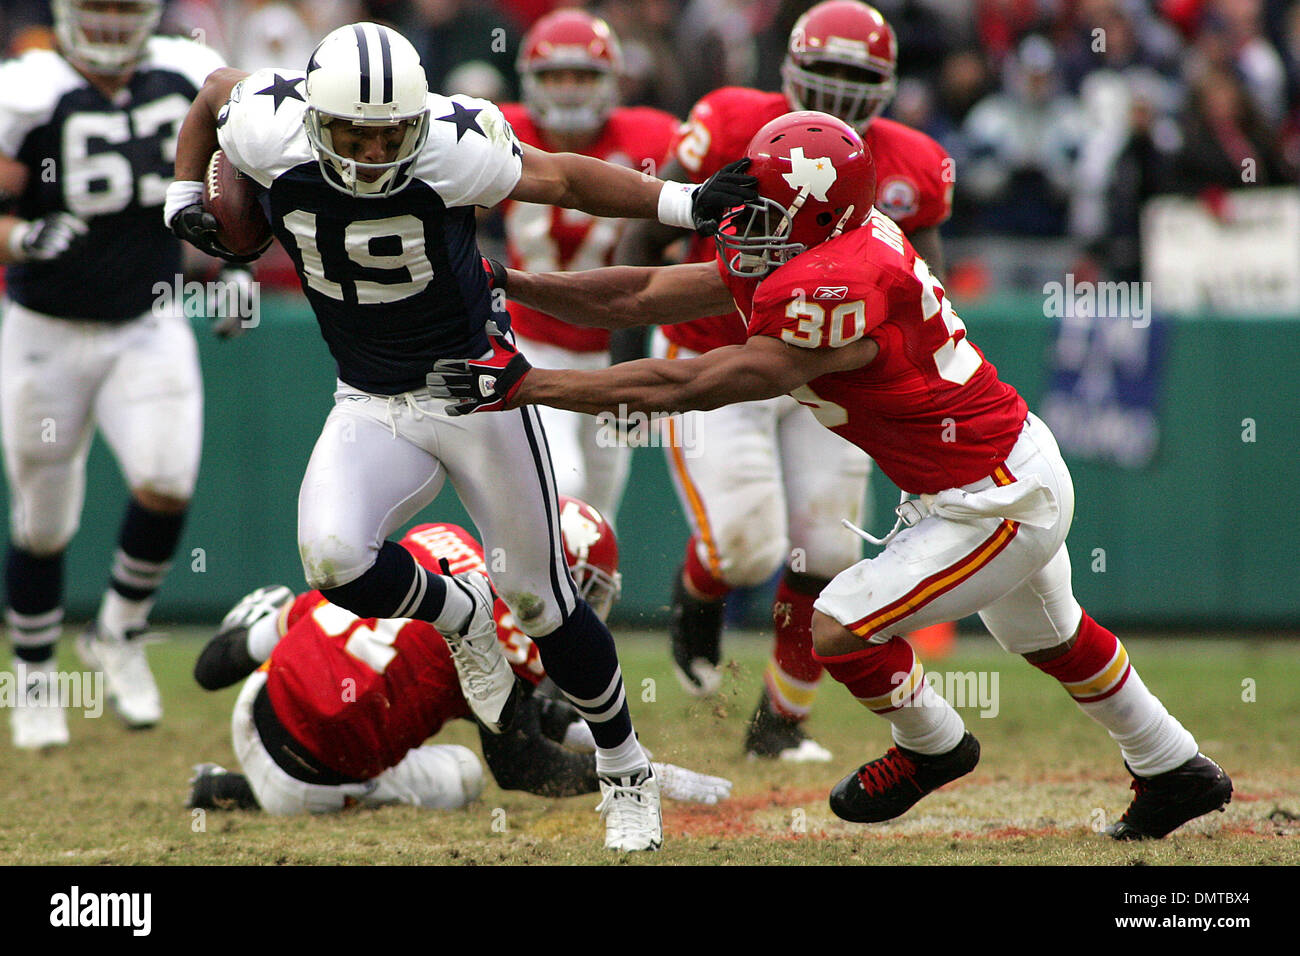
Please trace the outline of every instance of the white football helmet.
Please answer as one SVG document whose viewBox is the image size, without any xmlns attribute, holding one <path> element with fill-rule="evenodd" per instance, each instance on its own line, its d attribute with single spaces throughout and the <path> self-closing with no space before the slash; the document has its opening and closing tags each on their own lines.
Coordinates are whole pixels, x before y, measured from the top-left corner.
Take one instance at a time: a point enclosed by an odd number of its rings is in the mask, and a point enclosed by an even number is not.
<svg viewBox="0 0 1300 956">
<path fill-rule="evenodd" d="M 387 27 L 367 22 L 344 26 L 328 34 L 313 51 L 306 70 L 306 108 L 304 120 L 309 141 L 327 182 L 346 194 L 378 199 L 403 189 L 412 179 L 414 163 L 426 142 L 429 130 L 428 83 L 416 50 L 402 35 Z M 359 126 L 406 126 L 395 160 L 382 163 L 362 163 L 342 156 L 335 150 L 329 123 L 336 120 Z M 359 172 L 380 173 L 372 182 L 359 177 Z"/>
<path fill-rule="evenodd" d="M 139 58 L 147 41 L 157 26 L 162 14 L 162 0 L 131 0 L 127 2 L 110 2 L 106 0 L 52 0 L 52 10 L 56 36 L 60 50 L 69 61 L 87 72 L 98 74 L 121 74 L 131 69 Z"/>
</svg>

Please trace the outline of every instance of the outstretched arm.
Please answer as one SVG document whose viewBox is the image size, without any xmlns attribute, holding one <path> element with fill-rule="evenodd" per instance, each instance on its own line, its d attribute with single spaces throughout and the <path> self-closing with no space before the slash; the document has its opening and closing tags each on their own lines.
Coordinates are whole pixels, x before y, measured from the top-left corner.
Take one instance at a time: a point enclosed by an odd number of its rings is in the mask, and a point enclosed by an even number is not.
<svg viewBox="0 0 1300 956">
<path fill-rule="evenodd" d="M 756 198 L 756 180 L 743 172 L 748 160 L 739 161 L 721 169 L 702 185 L 664 181 L 640 172 L 576 153 L 550 153 L 525 145 L 523 151 L 522 174 L 509 198 L 521 201 L 578 209 L 595 216 L 615 218 L 655 219 L 673 226 L 696 229 L 710 236 L 726 211 Z"/>
<path fill-rule="evenodd" d="M 820 376 L 866 365 L 879 350 L 874 341 L 866 337 L 842 348 L 810 350 L 790 346 L 768 336 L 755 336 L 742 345 L 717 348 L 695 359 L 645 359 L 594 371 L 532 369 L 520 382 L 506 407 L 538 404 L 595 415 L 624 405 L 631 411 L 670 412 L 711 409 L 740 402 L 760 400 L 785 394 Z"/>
<path fill-rule="evenodd" d="M 509 269 L 507 291 L 508 298 L 523 305 L 555 316 L 575 325 L 614 329 L 646 325 L 669 324 L 721 313 L 734 308 L 731 295 L 713 263 L 694 263 L 665 267 L 641 267 L 619 266 L 569 273 L 529 273 Z"/>
</svg>

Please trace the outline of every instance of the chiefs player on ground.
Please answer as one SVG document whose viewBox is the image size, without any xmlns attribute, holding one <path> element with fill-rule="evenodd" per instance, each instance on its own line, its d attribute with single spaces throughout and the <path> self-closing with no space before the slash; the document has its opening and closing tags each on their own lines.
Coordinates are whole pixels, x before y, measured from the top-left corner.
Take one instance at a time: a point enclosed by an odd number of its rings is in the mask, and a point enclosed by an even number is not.
<svg viewBox="0 0 1300 956">
<path fill-rule="evenodd" d="M 704 696 L 718 689 L 724 598 L 732 589 L 762 584 L 784 565 L 773 608 L 775 637 L 763 693 L 747 733 L 746 750 L 755 756 L 828 761 L 830 753 L 805 736 L 801 724 L 810 711 L 823 668 L 811 655 L 810 625 L 813 600 L 832 576 L 860 559 L 860 542 L 839 525 L 840 512 L 823 506 L 828 501 L 842 502 L 856 522 L 866 493 L 870 461 L 861 451 L 813 425 L 809 411 L 789 396 L 691 414 L 681 433 L 695 437 L 688 455 L 675 435 L 665 443 L 669 469 L 692 530 L 682 567 L 673 581 L 672 652 L 677 673 L 687 692 Z M 876 9 L 855 0 L 834 0 L 816 5 L 797 21 L 790 35 L 781 94 L 737 87 L 721 88 L 698 101 L 674 143 L 678 174 L 701 182 L 743 151 L 759 127 L 794 108 L 827 112 L 862 130 L 880 172 L 874 205 L 897 223 L 936 273 L 943 271 L 938 227 L 951 213 L 952 164 L 943 148 L 928 136 L 879 115 L 894 94 L 897 45 L 892 29 Z M 745 339 L 745 325 L 729 302 L 724 313 L 659 329 L 655 341 L 656 356 L 687 359 Z M 665 246 L 685 233 L 635 224 L 621 253 L 624 261 L 647 265 L 662 264 Z M 715 253 L 711 239 L 692 241 L 686 261 L 711 262 Z"/>
<path fill-rule="evenodd" d="M 518 62 L 524 102 L 501 107 L 520 142 L 552 152 L 579 153 L 653 174 L 665 164 L 678 119 L 658 109 L 618 106 L 618 79 L 624 68 L 619 43 L 604 21 L 579 10 L 565 9 L 540 18 L 524 38 Z M 626 221 L 596 217 L 556 206 L 508 200 L 503 204 L 509 266 L 531 272 L 580 270 L 609 265 Z M 628 476 L 631 449 L 611 435 L 601 436 L 596 419 L 548 408 L 542 413 L 559 493 L 586 500 L 613 522 Z M 510 303 L 511 326 L 522 346 L 540 367 L 603 368 L 610 364 L 610 336 L 607 330 L 576 327 L 515 303 Z"/>
<path fill-rule="evenodd" d="M 247 677 L 234 709 L 231 734 L 243 775 L 212 764 L 199 765 L 191 782 L 190 807 L 263 809 L 278 815 L 400 803 L 440 809 L 463 807 L 483 790 L 482 769 L 477 757 L 464 746 L 423 743 L 451 719 L 472 718 L 445 641 L 430 624 L 412 619 L 361 619 L 324 599 L 318 590 L 295 596 L 285 586 L 254 590 L 232 610 L 196 662 L 195 677 L 205 689 L 219 689 Z M 593 738 L 573 707 L 539 693 L 527 695 L 512 728 L 501 735 L 480 732 L 484 756 L 499 786 L 556 798 L 598 791 Z M 561 536 L 575 581 L 595 612 L 603 619 L 620 591 L 617 542 L 605 518 L 583 501 L 560 497 Z M 412 528 L 400 542 L 424 566 L 445 573 L 488 572 L 481 546 L 466 530 L 451 524 L 423 524 Z M 506 604 L 498 598 L 495 609 L 499 641 L 518 679 L 532 691 L 545 677 L 535 643 L 517 627 Z M 731 783 L 667 764 L 655 764 L 665 796 L 711 803 L 726 797 Z"/>
<path fill-rule="evenodd" d="M 899 521 L 881 553 L 836 575 L 815 600 L 812 633 L 816 659 L 864 705 L 890 722 L 895 746 L 844 778 L 831 792 L 830 808 L 846 821 L 875 822 L 898 817 L 924 795 L 974 768 L 980 747 L 954 708 L 934 692 L 904 635 L 919 626 L 978 613 L 999 644 L 1059 681 L 1083 711 L 1109 731 L 1134 779 L 1135 798 L 1110 834 L 1118 839 L 1155 838 L 1230 801 L 1232 782 L 1142 682 L 1117 636 L 1094 621 L 1074 599 L 1066 540 L 1074 509 L 1073 484 L 1051 433 L 970 341 L 942 286 L 894 222 L 871 205 L 877 190 L 872 156 L 854 129 L 826 114 L 800 111 L 772 121 L 757 133 L 746 152 L 761 200 L 733 209 L 717 235 L 717 263 L 641 269 L 626 267 L 563 275 L 508 274 L 510 293 L 535 307 L 603 327 L 673 321 L 734 300 L 747 321 L 747 341 L 685 361 L 648 359 L 594 372 L 535 370 L 501 337 L 488 361 L 439 361 L 429 381 L 439 393 L 460 399 L 448 409 L 458 413 L 538 402 L 593 414 L 617 401 L 641 411 L 704 409 L 787 394 L 809 407 L 820 423 L 870 455 L 897 486 L 919 498 L 899 505 Z"/>
</svg>

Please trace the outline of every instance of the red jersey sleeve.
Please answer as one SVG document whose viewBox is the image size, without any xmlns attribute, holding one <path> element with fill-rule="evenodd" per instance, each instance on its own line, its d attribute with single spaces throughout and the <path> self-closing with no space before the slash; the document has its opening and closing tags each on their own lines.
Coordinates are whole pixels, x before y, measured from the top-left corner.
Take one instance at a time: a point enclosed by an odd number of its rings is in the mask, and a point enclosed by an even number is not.
<svg viewBox="0 0 1300 956">
<path fill-rule="evenodd" d="M 951 216 L 956 165 L 943 147 L 928 135 L 891 120 L 877 117 L 868 127 L 864 138 L 871 152 L 877 168 L 877 188 L 876 207 L 886 214 L 908 234 L 943 223 Z"/>
</svg>

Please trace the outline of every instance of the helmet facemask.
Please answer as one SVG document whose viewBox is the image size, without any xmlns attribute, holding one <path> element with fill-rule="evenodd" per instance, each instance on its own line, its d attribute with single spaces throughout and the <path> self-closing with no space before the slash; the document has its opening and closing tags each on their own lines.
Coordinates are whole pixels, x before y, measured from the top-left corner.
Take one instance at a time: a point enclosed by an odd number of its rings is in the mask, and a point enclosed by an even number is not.
<svg viewBox="0 0 1300 956">
<path fill-rule="evenodd" d="M 807 249 L 806 244 L 789 240 L 795 217 L 809 194 L 804 188 L 795 197 L 790 207 L 786 208 L 774 200 L 761 196 L 756 200 L 731 210 L 723 219 L 715 239 L 728 271 L 735 276 L 758 279 Z"/>
<path fill-rule="evenodd" d="M 536 124 L 544 130 L 563 134 L 591 132 L 600 129 L 618 103 L 619 93 L 616 76 L 610 72 L 558 66 L 548 69 L 535 69 L 522 74 L 523 99 Z M 594 74 L 597 78 L 595 83 L 559 85 L 545 81 L 547 74 L 569 69 Z"/>
<path fill-rule="evenodd" d="M 849 69 L 863 78 L 851 79 L 827 74 L 835 68 L 835 61 L 823 61 L 803 67 L 788 58 L 782 66 L 783 91 L 792 108 L 798 110 L 814 110 L 836 116 L 855 128 L 861 129 L 882 112 L 895 95 L 895 77 L 855 65 L 843 64 L 841 72 Z"/>
<path fill-rule="evenodd" d="M 325 179 L 333 186 L 350 195 L 365 198 L 381 198 L 394 194 L 408 185 L 413 175 L 414 162 L 427 141 L 429 116 L 426 110 L 414 116 L 382 120 L 363 120 L 324 112 L 309 106 L 304 118 L 308 137 Z M 344 124 L 364 127 L 391 126 L 404 123 L 406 129 L 394 160 L 381 163 L 365 163 L 341 155 L 335 148 L 332 124 Z M 373 180 L 363 179 L 360 173 L 379 173 Z"/>
<path fill-rule="evenodd" d="M 139 59 L 146 43 L 161 19 L 162 5 L 158 0 L 141 0 L 113 6 L 127 6 L 126 10 L 104 10 L 105 0 L 52 0 L 56 36 L 61 51 L 75 65 L 89 73 L 115 75 L 129 71 Z"/>
<path fill-rule="evenodd" d="M 580 597 L 587 602 L 601 621 L 605 621 L 614 603 L 621 594 L 621 572 L 616 571 L 611 574 L 582 558 L 571 564 L 571 571 L 579 590 Z"/>
</svg>

